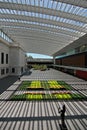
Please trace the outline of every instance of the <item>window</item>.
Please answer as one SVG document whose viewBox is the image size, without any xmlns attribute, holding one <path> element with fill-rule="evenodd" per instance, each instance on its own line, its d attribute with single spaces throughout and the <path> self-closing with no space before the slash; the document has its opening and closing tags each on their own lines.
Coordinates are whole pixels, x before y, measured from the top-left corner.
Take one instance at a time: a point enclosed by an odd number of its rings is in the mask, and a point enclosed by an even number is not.
<svg viewBox="0 0 87 130">
<path fill-rule="evenodd" d="M 4 53 L 1 53 L 1 64 L 4 64 Z"/>
<path fill-rule="evenodd" d="M 23 67 L 21 67 L 21 72 L 23 72 Z"/>
<path fill-rule="evenodd" d="M 12 73 L 15 73 L 15 68 L 12 68 Z"/>
<path fill-rule="evenodd" d="M 6 70 L 6 74 L 9 73 L 9 69 L 7 67 Z"/>
<path fill-rule="evenodd" d="M 5 74 L 5 70 L 3 69 L 1 69 L 1 75 L 4 75 Z"/>
<path fill-rule="evenodd" d="M 80 46 L 80 52 L 85 52 L 87 49 L 87 45 L 83 44 L 85 45 Z"/>
<path fill-rule="evenodd" d="M 6 64 L 8 64 L 8 54 L 6 54 Z"/>
<path fill-rule="evenodd" d="M 10 42 L 14 41 L 11 39 L 9 39 L 11 38 L 7 36 L 4 32 L 0 30 L 0 35 L 1 37 L 9 42 Z M 0 11 L 1 11 L 1 10 L 0 9 Z"/>
</svg>

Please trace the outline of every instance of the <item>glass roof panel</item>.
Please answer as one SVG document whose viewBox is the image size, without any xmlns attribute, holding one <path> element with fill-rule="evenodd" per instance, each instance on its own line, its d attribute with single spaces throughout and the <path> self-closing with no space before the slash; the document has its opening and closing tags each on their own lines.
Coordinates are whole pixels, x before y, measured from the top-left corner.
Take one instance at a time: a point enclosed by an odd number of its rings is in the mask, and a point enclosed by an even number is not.
<svg viewBox="0 0 87 130">
<path fill-rule="evenodd" d="M 85 33 L 81 30 L 82 31 L 77 31 L 81 28 L 82 28 L 87 30 L 86 26 L 87 24 L 86 22 L 82 22 L 74 20 L 72 20 L 69 18 L 64 18 L 61 16 L 62 17 L 54 16 L 56 15 L 52 13 L 52 10 L 50 10 L 50 15 L 44 13 L 45 8 L 47 8 L 59 11 L 64 12 L 71 14 L 72 14 L 79 16 L 85 16 L 83 17 L 86 21 L 87 17 L 87 9 L 85 8 L 80 7 L 68 4 L 61 2 L 49 0 L 46 0 L 46 3 L 45 0 L 0 0 L 0 2 L 14 3 L 19 4 L 19 5 L 15 5 L 16 6 L 17 6 L 17 10 L 15 10 L 11 8 L 12 9 L 7 9 L 1 8 L 0 11 L 1 14 L 12 14 L 13 15 L 12 19 L 8 17 L 10 16 L 8 15 L 5 18 L 4 15 L 3 16 L 0 20 L 1 21 L 15 22 L 22 23 L 38 25 L 48 27 L 64 30 L 77 33 L 82 35 L 83 34 Z M 35 7 L 33 12 L 31 12 L 18 10 L 19 8 L 19 6 L 21 4 L 25 5 L 25 9 L 24 9 L 25 11 L 28 7 L 28 5 L 35 6 L 33 7 L 37 6 L 39 11 L 40 8 L 38 7 L 43 7 L 41 11 L 40 11 L 41 13 L 34 12 L 36 8 Z M 47 23 L 49 24 L 44 23 L 40 21 L 39 21 L 41 18 L 41 20 L 45 19 L 48 20 L 52 22 L 58 22 L 64 24 L 69 25 L 69 26 L 63 27 L 60 23 L 60 27 L 58 24 L 58 26 L 51 23 L 52 24 Z M 21 15 L 26 16 L 30 16 L 32 20 L 32 18 L 38 18 L 38 21 L 39 22 L 34 21 L 33 20 L 29 21 L 29 17 L 25 17 L 25 20 L 19 20 L 21 19 L 20 17 Z M 69 28 L 70 25 L 72 25 L 73 28 L 74 26 L 74 29 Z M 19 17 L 19 19 L 15 19 L 17 18 L 15 16 Z M 48 30 L 51 34 L 52 32 Z M 33 27 L 30 29 L 34 29 Z M 44 31 L 48 31 L 46 30 L 44 29 Z M 12 3 L 11 6 L 13 6 Z M 14 20 L 13 18 L 14 16 Z M 18 26 L 17 27 L 18 29 Z M 19 27 L 20 29 L 20 26 Z M 37 28 L 36 29 L 37 31 Z"/>
<path fill-rule="evenodd" d="M 79 15 L 87 17 L 87 9 L 85 8 L 80 7 L 68 4 L 60 2 L 53 1 L 49 0 L 45 0 L 47 1 L 45 3 L 44 0 L 0 0 L 1 2 L 16 3 L 21 4 L 25 4 L 34 6 L 38 6 L 52 9 L 56 9 L 62 11 L 71 13 L 77 15 Z"/>
<path fill-rule="evenodd" d="M 8 19 L 0 19 L 0 21 L 1 21 L 5 22 L 3 21 L 7 22 L 5 21 L 12 22 L 23 23 L 28 24 L 32 24 L 39 25 L 40 24 L 42 26 L 48 27 L 52 27 L 58 29 L 60 29 L 72 32 L 81 33 L 79 31 L 72 29 L 62 27 L 54 25 L 52 25 L 41 23 L 36 22 L 24 21 L 20 20 Z M 20 28 L 20 27 L 19 26 L 19 28 Z"/>
<path fill-rule="evenodd" d="M 40 13 L 31 12 L 33 13 L 24 11 L 10 10 L 7 9 L 3 10 L 5 9 L 0 9 L 0 11 L 3 15 L 3 13 L 6 14 L 11 14 L 20 15 L 29 16 L 42 18 L 49 19 L 50 17 L 50 20 L 54 20 L 55 22 L 55 19 L 60 22 L 68 23 L 71 24 L 79 26 L 81 26 L 85 25 L 85 23 L 73 20 L 68 19 L 55 16 L 51 15 L 48 15 L 44 14 L 44 15 Z M 15 17 L 15 16 L 14 15 L 14 17 Z"/>
</svg>

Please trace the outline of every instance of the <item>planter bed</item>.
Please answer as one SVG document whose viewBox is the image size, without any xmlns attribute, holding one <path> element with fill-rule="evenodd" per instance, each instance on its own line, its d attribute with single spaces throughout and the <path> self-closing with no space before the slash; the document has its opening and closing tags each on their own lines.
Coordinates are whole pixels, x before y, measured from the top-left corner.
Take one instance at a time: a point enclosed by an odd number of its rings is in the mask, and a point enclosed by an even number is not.
<svg viewBox="0 0 87 130">
<path fill-rule="evenodd" d="M 19 87 L 18 86 L 18 90 L 71 90 L 72 89 L 70 85 L 67 84 L 63 81 L 49 80 L 47 81 L 23 81 Z"/>
<path fill-rule="evenodd" d="M 82 99 L 87 100 L 87 96 L 84 95 L 74 89 L 72 89 L 72 87 L 65 82 L 63 81 L 50 80 L 46 81 L 32 80 L 34 81 L 23 81 L 18 88 L 17 91 L 14 92 L 12 96 L 11 94 L 10 100 L 17 101 L 22 100 L 20 101 L 24 100 L 28 100 L 26 101 L 33 100 L 38 100 L 36 101 L 40 100 L 38 101 L 43 100 L 84 100 Z"/>
<path fill-rule="evenodd" d="M 85 99 L 86 101 L 87 98 L 84 96 L 78 93 L 75 93 L 71 92 L 73 93 L 65 92 L 64 93 L 62 92 L 48 94 L 42 93 L 34 93 L 36 92 L 33 93 L 29 92 L 31 93 L 27 93 L 16 95 L 16 94 L 11 96 L 10 99 L 15 101 L 20 100 L 78 100 Z"/>
</svg>

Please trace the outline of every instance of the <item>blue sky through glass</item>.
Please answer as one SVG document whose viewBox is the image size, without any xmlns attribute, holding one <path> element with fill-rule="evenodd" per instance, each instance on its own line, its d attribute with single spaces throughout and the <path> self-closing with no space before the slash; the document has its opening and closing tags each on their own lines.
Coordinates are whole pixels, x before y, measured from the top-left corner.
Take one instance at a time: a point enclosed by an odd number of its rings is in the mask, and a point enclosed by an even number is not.
<svg viewBox="0 0 87 130">
<path fill-rule="evenodd" d="M 52 59 L 54 57 L 50 56 L 41 54 L 31 53 L 27 53 L 28 58 L 30 56 L 32 56 L 34 58 L 39 58 L 48 59 Z"/>
</svg>

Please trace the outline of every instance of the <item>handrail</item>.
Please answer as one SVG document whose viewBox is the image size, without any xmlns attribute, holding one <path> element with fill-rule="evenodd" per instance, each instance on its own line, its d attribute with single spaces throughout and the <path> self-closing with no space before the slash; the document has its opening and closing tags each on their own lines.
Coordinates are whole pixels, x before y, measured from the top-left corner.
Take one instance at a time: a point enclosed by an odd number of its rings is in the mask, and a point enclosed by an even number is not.
<svg viewBox="0 0 87 130">
<path fill-rule="evenodd" d="M 58 65 L 53 65 L 54 67 L 58 67 L 62 68 L 71 69 L 78 70 L 87 71 L 87 66 L 83 67 L 78 67 L 70 66 Z"/>
</svg>

